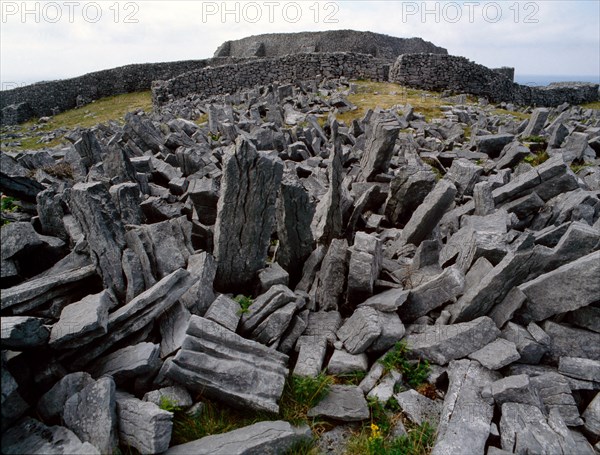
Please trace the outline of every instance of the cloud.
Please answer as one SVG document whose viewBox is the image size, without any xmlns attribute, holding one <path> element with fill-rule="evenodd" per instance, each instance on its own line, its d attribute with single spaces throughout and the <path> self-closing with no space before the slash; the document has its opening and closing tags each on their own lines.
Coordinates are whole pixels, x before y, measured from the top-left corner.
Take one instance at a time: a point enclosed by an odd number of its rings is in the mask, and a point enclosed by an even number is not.
<svg viewBox="0 0 600 455">
<path fill-rule="evenodd" d="M 76 76 L 87 72 L 133 63 L 209 58 L 223 41 L 255 34 L 343 29 L 367 30 L 399 37 L 420 37 L 448 49 L 451 54 L 460 55 L 488 66 L 514 66 L 522 74 L 600 75 L 600 2 L 594 1 L 354 1 L 320 2 L 260 1 L 214 2 L 192 1 L 79 1 L 70 16 L 67 2 L 28 2 L 2 1 L 3 16 L 0 31 L 0 80 L 28 82 Z M 24 5 L 28 8 L 30 14 L 4 14 Z M 49 3 L 59 5 L 61 18 L 53 23 L 57 13 L 48 7 Z M 94 15 L 99 9 L 101 17 Z"/>
</svg>

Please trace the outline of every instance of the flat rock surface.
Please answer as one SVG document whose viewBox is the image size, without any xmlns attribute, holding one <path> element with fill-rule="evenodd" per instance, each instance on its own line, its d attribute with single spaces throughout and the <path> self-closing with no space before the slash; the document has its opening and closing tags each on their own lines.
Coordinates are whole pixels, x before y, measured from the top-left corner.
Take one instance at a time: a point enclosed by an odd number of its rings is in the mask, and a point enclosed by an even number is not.
<svg viewBox="0 0 600 455">
<path fill-rule="evenodd" d="M 361 421 L 369 418 L 369 411 L 365 397 L 361 389 L 354 386 L 333 385 L 325 398 L 314 407 L 308 411 L 308 417 L 314 417 L 321 416 L 343 421 Z"/>
</svg>

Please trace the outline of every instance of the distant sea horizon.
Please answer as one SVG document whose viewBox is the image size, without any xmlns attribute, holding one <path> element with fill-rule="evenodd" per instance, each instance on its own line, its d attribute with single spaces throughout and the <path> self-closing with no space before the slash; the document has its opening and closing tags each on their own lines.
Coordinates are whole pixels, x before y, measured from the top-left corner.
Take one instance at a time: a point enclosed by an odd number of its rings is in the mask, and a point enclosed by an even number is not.
<svg viewBox="0 0 600 455">
<path fill-rule="evenodd" d="M 596 76 L 590 75 L 535 75 L 521 74 L 515 73 L 515 82 L 523 85 L 540 86 L 545 86 L 553 82 L 588 82 L 600 84 L 600 75 Z"/>
</svg>

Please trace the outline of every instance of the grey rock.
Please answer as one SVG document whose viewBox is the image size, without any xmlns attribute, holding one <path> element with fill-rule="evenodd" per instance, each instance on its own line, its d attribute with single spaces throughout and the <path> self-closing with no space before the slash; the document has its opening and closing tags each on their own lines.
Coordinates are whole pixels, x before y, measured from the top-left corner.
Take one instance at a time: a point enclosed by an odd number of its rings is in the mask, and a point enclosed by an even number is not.
<svg viewBox="0 0 600 455">
<path fill-rule="evenodd" d="M 334 147 L 330 163 L 328 167 L 328 176 L 329 186 L 326 194 L 322 197 L 317 206 L 315 212 L 311 225 L 314 240 L 320 244 L 328 244 L 333 238 L 337 238 L 342 233 L 342 212 L 341 208 L 343 171 L 341 157 L 341 146 L 337 137 L 337 130 L 338 126 L 335 120 L 332 125 L 332 131 Z"/>
<path fill-rule="evenodd" d="M 412 267 L 413 269 L 418 270 L 430 266 L 434 266 L 438 264 L 441 245 L 438 239 L 433 240 L 426 240 L 421 243 L 416 250 L 413 258 Z"/>
<path fill-rule="evenodd" d="M 548 118 L 550 111 L 546 108 L 537 108 L 533 110 L 531 117 L 527 126 L 523 132 L 521 137 L 527 138 L 527 137 L 539 135 L 543 128 Z"/>
<path fill-rule="evenodd" d="M 446 269 L 440 274 L 432 279 L 411 290 L 406 303 L 400 308 L 399 313 L 403 320 L 407 322 L 411 322 L 450 301 L 463 292 L 465 282 L 463 273 L 457 267 L 451 267 Z"/>
<path fill-rule="evenodd" d="M 458 268 L 465 273 L 479 257 L 484 257 L 494 264 L 498 264 L 507 253 L 507 227 L 510 222 L 510 215 L 503 209 L 492 214 L 484 216 L 470 216 L 464 222 L 462 227 L 449 239 L 440 252 L 440 262 L 442 266 L 454 260 Z"/>
<path fill-rule="evenodd" d="M 309 292 L 314 283 L 314 280 L 320 265 L 328 249 L 323 245 L 318 245 L 315 250 L 313 250 L 304 264 L 302 271 L 302 277 L 295 289 L 298 291 Z"/>
<path fill-rule="evenodd" d="M 314 407 L 309 410 L 307 414 L 310 417 L 325 417 L 343 421 L 359 421 L 369 419 L 369 409 L 366 400 L 362 391 L 359 387 L 354 386 L 332 385 L 328 394 Z"/>
<path fill-rule="evenodd" d="M 420 242 L 426 239 L 433 230 L 444 214 L 454 201 L 456 193 L 456 188 L 452 183 L 445 180 L 440 180 L 429 194 L 425 198 L 423 202 L 412 215 L 410 219 L 402 231 L 399 241 L 402 244 L 407 243 L 411 243 L 418 246 Z"/>
<path fill-rule="evenodd" d="M 161 336 L 160 349 L 160 357 L 164 358 L 178 350 L 181 346 L 185 337 L 187 327 L 191 314 L 187 308 L 181 302 L 177 302 L 172 306 L 160 317 L 159 326 Z"/>
<path fill-rule="evenodd" d="M 366 128 L 366 137 L 365 150 L 360 163 L 361 172 L 364 180 L 371 181 L 378 174 L 387 172 L 394 149 L 394 146 L 399 134 L 400 129 L 400 125 L 396 119 L 392 117 L 387 118 L 383 115 L 378 114 L 372 117 Z"/>
<path fill-rule="evenodd" d="M 565 357 L 563 356 L 559 358 L 558 371 L 562 374 L 571 377 L 588 381 L 600 382 L 600 361 L 582 358 L 570 357 Z"/>
<path fill-rule="evenodd" d="M 194 279 L 194 282 L 187 292 L 182 295 L 180 301 L 194 314 L 203 316 L 216 297 L 213 288 L 213 283 L 216 273 L 216 262 L 212 256 L 206 252 L 192 255 L 188 259 L 187 269 Z"/>
<path fill-rule="evenodd" d="M 484 216 L 493 213 L 495 208 L 495 204 L 491 184 L 488 182 L 479 182 L 474 186 L 473 190 L 474 212 L 475 216 Z"/>
<path fill-rule="evenodd" d="M 219 295 L 211 305 L 207 311 L 204 317 L 219 324 L 233 332 L 236 332 L 241 316 L 241 308 L 239 303 L 224 295 Z"/>
<path fill-rule="evenodd" d="M 352 354 L 358 354 L 366 351 L 381 334 L 382 329 L 379 323 L 379 313 L 371 307 L 361 307 L 356 309 L 352 315 L 337 332 L 337 336 L 344 344 L 345 349 Z"/>
<path fill-rule="evenodd" d="M 327 347 L 327 340 L 325 337 L 315 336 L 309 336 L 305 335 L 300 337 L 297 342 L 296 347 L 298 351 L 298 356 L 293 373 L 295 375 L 305 377 L 315 377 L 319 375 L 322 369 Z"/>
<path fill-rule="evenodd" d="M 347 452 L 347 447 L 349 440 L 353 437 L 354 424 L 339 425 L 321 434 L 316 443 L 317 449 L 319 454 L 336 455 L 342 455 Z"/>
<path fill-rule="evenodd" d="M 105 352 L 117 343 L 126 337 L 144 329 L 172 306 L 191 285 L 192 281 L 188 272 L 182 269 L 178 269 L 132 300 L 127 304 L 110 313 L 107 328 L 107 334 L 98 338 L 92 343 L 81 347 L 73 352 L 69 357 L 74 369 L 85 365 Z"/>
<path fill-rule="evenodd" d="M 113 296 L 107 291 L 102 291 L 101 293 L 87 296 L 80 301 L 67 306 L 62 310 L 59 321 L 52 326 L 49 343 L 53 347 L 57 349 L 62 349 L 76 347 L 91 341 L 107 332 L 108 316 L 109 309 L 114 306 Z"/>
<path fill-rule="evenodd" d="M 501 443 L 503 449 L 516 453 L 581 453 L 581 447 L 576 444 L 565 423 L 556 412 L 551 412 L 548 418 L 537 407 L 518 403 L 504 403 L 502 407 L 502 415 L 500 423 Z"/>
<path fill-rule="evenodd" d="M 281 338 L 279 345 L 277 349 L 281 352 L 288 354 L 291 352 L 299 338 L 305 330 L 308 324 L 308 318 L 309 310 L 305 310 L 300 313 L 295 315 L 285 333 Z"/>
<path fill-rule="evenodd" d="M 524 320 L 542 321 L 556 314 L 586 306 L 597 300 L 600 293 L 600 281 L 596 279 L 600 274 L 600 251 L 596 251 L 568 264 L 564 265 L 533 280 L 519 286 L 520 290 L 526 295 L 527 300 L 519 313 Z"/>
<path fill-rule="evenodd" d="M 276 257 L 277 262 L 289 273 L 292 286 L 300 280 L 302 273 L 302 266 L 313 250 L 313 238 L 311 228 L 311 224 L 315 211 L 315 205 L 311 203 L 309 195 L 300 182 L 286 174 L 283 178 L 277 203 L 276 217 L 277 221 L 277 234 L 280 242 Z"/>
<path fill-rule="evenodd" d="M 477 183 L 484 170 L 481 166 L 477 166 L 467 159 L 460 158 L 460 159 L 453 160 L 452 164 L 444 178 L 450 180 L 455 186 L 457 190 L 457 194 L 459 197 L 472 195 L 474 187 Z"/>
<path fill-rule="evenodd" d="M 289 286 L 289 275 L 276 261 L 264 269 L 259 272 L 258 277 L 260 285 L 260 292 L 263 293 L 267 291 L 271 287 L 275 285 L 280 284 L 285 286 Z"/>
<path fill-rule="evenodd" d="M 381 362 L 375 362 L 365 377 L 358 386 L 365 393 L 367 393 L 375 387 L 377 383 L 381 378 L 384 374 L 385 368 Z"/>
<path fill-rule="evenodd" d="M 355 243 L 351 249 L 351 253 L 348 271 L 347 300 L 351 305 L 360 302 L 372 296 L 375 282 L 380 274 L 382 260 L 381 243 L 375 236 L 359 232 L 355 236 Z"/>
<path fill-rule="evenodd" d="M 512 322 L 508 322 L 502 331 L 501 337 L 516 345 L 517 350 L 520 356 L 519 363 L 535 364 L 539 363 L 542 357 L 547 352 L 548 347 L 536 341 L 527 329 L 519 325 Z"/>
<path fill-rule="evenodd" d="M 409 220 L 411 215 L 423 201 L 429 192 L 434 188 L 436 181 L 435 174 L 429 169 L 413 166 L 405 166 L 400 168 L 397 174 L 391 182 L 389 195 L 385 205 L 385 214 L 391 224 L 405 223 Z"/>
<path fill-rule="evenodd" d="M 583 329 L 579 329 L 550 321 L 545 321 L 542 325 L 543 330 L 551 337 L 551 343 L 549 351 L 550 356 L 555 362 L 562 356 L 566 356 L 583 358 L 587 358 L 593 360 L 600 360 L 600 334 Z"/>
<path fill-rule="evenodd" d="M 118 430 L 120 442 L 134 448 L 142 454 L 153 454 L 165 452 L 169 447 L 171 437 L 173 413 L 161 409 L 154 403 L 140 400 L 123 392 L 118 392 L 116 399 L 116 406 L 118 421 Z"/>
<path fill-rule="evenodd" d="M 600 333 L 600 309 L 592 306 L 587 306 L 579 309 L 568 313 L 567 320 L 569 323 L 578 327 L 593 331 Z"/>
<path fill-rule="evenodd" d="M 442 409 L 437 434 L 437 438 L 432 453 L 436 455 L 460 453 L 467 449 L 474 453 L 484 453 L 486 443 L 488 439 L 494 410 L 492 401 L 482 397 L 482 390 L 500 377 L 498 373 L 492 372 L 481 366 L 478 362 L 466 360 L 452 361 L 448 370 L 449 384 Z"/>
<path fill-rule="evenodd" d="M 502 328 L 503 325 L 511 319 L 515 313 L 523 304 L 527 298 L 525 294 L 517 287 L 515 287 L 510 290 L 502 301 L 493 307 L 488 316 L 493 319 L 498 328 Z"/>
<path fill-rule="evenodd" d="M 139 185 L 136 183 L 123 183 L 112 186 L 109 191 L 113 201 L 119 213 L 120 213 L 122 222 L 127 225 L 138 225 L 142 223 L 143 219 L 143 214 L 140 208 L 141 200 Z"/>
<path fill-rule="evenodd" d="M 242 316 L 240 322 L 240 328 L 242 332 L 249 334 L 255 331 L 267 318 L 278 310 L 284 307 L 290 303 L 296 301 L 296 295 L 290 289 L 283 285 L 274 285 L 267 292 L 257 297 Z"/>
<path fill-rule="evenodd" d="M 95 382 L 87 372 L 76 372 L 67 375 L 62 378 L 47 392 L 42 396 L 37 405 L 36 410 L 44 421 L 55 420 L 62 417 L 65 404 L 68 398 L 82 390 L 89 385 Z"/>
<path fill-rule="evenodd" d="M 48 341 L 50 334 L 49 330 L 44 324 L 44 320 L 40 318 L 25 316 L 3 316 L 1 324 L 1 340 L 3 349 L 14 349 L 18 350 L 45 345 Z"/>
<path fill-rule="evenodd" d="M 499 336 L 500 332 L 489 317 L 481 317 L 469 322 L 447 325 L 425 326 L 413 326 L 417 330 L 405 337 L 408 345 L 415 355 L 429 359 L 440 365 L 445 365 L 451 360 L 458 359 L 465 357 L 492 342 Z"/>
<path fill-rule="evenodd" d="M 160 349 L 159 345 L 147 342 L 137 344 L 120 349 L 98 360 L 95 364 L 92 370 L 92 375 L 96 377 L 107 376 L 112 376 L 116 382 L 120 382 L 128 378 L 149 374 L 158 369 L 158 365 Z"/>
<path fill-rule="evenodd" d="M 186 389 L 180 386 L 171 386 L 156 390 L 151 391 L 145 394 L 143 398 L 143 401 L 154 403 L 155 405 L 160 406 L 165 401 L 176 407 L 185 408 L 192 406 L 193 402 L 192 397 Z"/>
<path fill-rule="evenodd" d="M 566 139 L 561 150 L 563 159 L 568 163 L 578 160 L 582 160 L 585 157 L 595 157 L 595 153 L 588 143 L 588 138 L 587 134 L 580 132 L 572 132 Z"/>
<path fill-rule="evenodd" d="M 277 402 L 281 395 L 288 372 L 286 365 L 288 358 L 283 354 L 251 340 L 247 340 L 212 321 L 193 315 L 190 320 L 185 340 L 181 349 L 168 367 L 167 376 L 190 390 L 201 391 L 209 397 L 215 398 L 237 407 L 248 407 L 259 410 L 278 412 L 279 408 Z"/>
<path fill-rule="evenodd" d="M 346 240 L 333 239 L 322 262 L 321 269 L 317 275 L 317 289 L 315 299 L 319 310 L 324 311 L 336 311 L 339 305 L 343 300 L 343 294 L 346 286 L 346 277 L 348 273 L 349 261 L 349 256 L 348 245 Z"/>
<path fill-rule="evenodd" d="M 251 143 L 240 137 L 236 143 L 235 149 L 228 152 L 224 160 L 221 198 L 218 203 L 218 211 L 214 237 L 217 268 L 215 287 L 229 290 L 246 286 L 254 279 L 256 274 L 265 265 L 275 214 L 275 204 L 284 168 L 280 160 L 258 152 Z"/>
<path fill-rule="evenodd" d="M 92 265 L 84 265 L 77 268 L 69 269 L 55 273 L 45 274 L 33 279 L 7 289 L 2 289 L 0 303 L 2 310 L 10 308 L 13 314 L 20 314 L 36 308 L 55 298 L 69 295 L 75 289 L 85 284 L 87 280 L 95 275 L 97 269 Z"/>
<path fill-rule="evenodd" d="M 476 136 L 473 138 L 473 142 L 476 147 L 478 152 L 487 154 L 489 157 L 493 158 L 497 157 L 505 146 L 514 140 L 514 135 L 505 133 L 495 134 L 490 135 Z"/>
<path fill-rule="evenodd" d="M 583 423 L 569 385 L 567 378 L 555 372 L 549 372 L 531 378 L 531 384 L 538 392 L 544 404 L 549 412 L 553 409 L 557 409 L 560 415 L 569 426 L 578 426 Z"/>
<path fill-rule="evenodd" d="M 356 355 L 351 354 L 343 350 L 336 349 L 330 359 L 327 368 L 327 372 L 332 375 L 359 372 L 366 372 L 368 368 L 368 361 L 367 357 L 364 353 Z"/>
<path fill-rule="evenodd" d="M 587 431 L 596 437 L 600 437 L 600 391 L 590 403 L 582 415 L 584 422 L 584 426 L 586 431 Z"/>
<path fill-rule="evenodd" d="M 105 186 L 97 181 L 92 183 L 78 183 L 71 189 L 69 206 L 82 229 L 93 257 L 97 262 L 105 287 L 113 290 L 118 297 L 125 297 L 126 284 L 121 265 L 121 257 L 126 245 L 125 238 L 125 231 L 119 214 Z"/>
<path fill-rule="evenodd" d="M 282 421 L 264 421 L 222 434 L 207 436 L 198 440 L 172 447 L 166 451 L 164 455 L 186 455 L 192 453 L 199 455 L 246 455 L 263 453 L 268 454 L 284 453 L 292 448 L 296 444 L 310 441 L 312 434 L 308 427 L 293 427 L 290 423 Z"/>
<path fill-rule="evenodd" d="M 452 322 L 458 322 L 468 320 L 486 313 L 493 307 L 496 302 L 501 302 L 511 289 L 517 284 L 526 279 L 532 259 L 533 252 L 531 250 L 514 253 L 508 253 L 483 279 L 477 286 L 466 290 L 462 297 L 458 300 L 457 305 L 450 311 L 453 315 Z"/>
<path fill-rule="evenodd" d="M 397 385 L 401 384 L 402 380 L 402 375 L 398 372 L 394 370 L 391 370 L 383 376 L 377 384 L 368 392 L 367 397 L 369 399 L 375 399 L 384 405 L 391 399 L 394 394 L 395 389 Z"/>
<path fill-rule="evenodd" d="M 524 158 L 531 155 L 530 149 L 518 142 L 512 142 L 507 145 L 502 151 L 496 164 L 497 169 L 509 168 L 513 168 L 521 162 L 522 162 Z"/>
<path fill-rule="evenodd" d="M 415 424 L 420 425 L 426 422 L 433 426 L 437 427 L 439 423 L 443 404 L 441 401 L 432 400 L 412 389 L 401 393 L 395 394 L 394 397 L 398 403 L 403 413 L 407 415 L 410 420 Z"/>
<path fill-rule="evenodd" d="M 15 426 L 3 434 L 1 445 L 2 453 L 9 455 L 31 454 L 74 455 L 98 455 L 101 453 L 98 449 L 88 442 L 82 442 L 73 432 L 66 428 L 61 426 L 55 426 L 49 427 L 35 419 L 28 417 Z"/>
<path fill-rule="evenodd" d="M 559 194 L 579 188 L 575 174 L 570 169 L 561 156 L 555 156 L 535 168 L 516 177 L 506 184 L 494 190 L 493 194 L 496 205 L 524 196 L 535 191 L 542 200 L 546 201 Z"/>
<path fill-rule="evenodd" d="M 297 309 L 297 304 L 295 301 L 287 304 L 283 307 L 278 309 L 267 317 L 255 328 L 251 334 L 252 338 L 266 345 L 270 346 L 274 344 L 277 346 L 280 338 L 284 333 L 290 324 Z"/>
<path fill-rule="evenodd" d="M 111 453 L 117 448 L 117 423 L 115 393 L 115 384 L 112 378 L 104 377 L 89 385 L 66 400 L 64 411 L 64 419 L 66 426 L 70 429 L 84 442 L 89 442 L 102 453 Z"/>
<path fill-rule="evenodd" d="M 464 288 L 468 289 L 474 286 L 478 283 L 493 269 L 493 265 L 485 257 L 481 257 L 475 261 L 466 274 L 464 279 L 465 283 Z"/>
<path fill-rule="evenodd" d="M 29 404 L 24 400 L 19 392 L 19 385 L 6 367 L 5 357 L 5 353 L 2 351 L 1 361 L 2 363 L 1 374 L 1 431 L 3 432 L 22 416 L 29 408 Z"/>
<path fill-rule="evenodd" d="M 365 306 L 371 307 L 382 312 L 393 312 L 397 310 L 406 302 L 411 291 L 402 289 L 390 289 L 388 290 L 370 297 L 358 306 L 359 308 Z"/>
<path fill-rule="evenodd" d="M 28 254 L 32 253 L 38 247 L 42 245 L 42 241 L 39 235 L 34 229 L 32 224 L 27 222 L 16 222 L 5 225 L 0 229 L 2 246 L 1 257 L 3 261 L 19 255 Z"/>
<path fill-rule="evenodd" d="M 405 328 L 398 315 L 393 312 L 386 313 L 378 311 L 379 323 L 381 330 L 380 334 L 371 345 L 368 349 L 371 352 L 379 352 L 387 350 L 396 344 L 405 334 Z"/>
<path fill-rule="evenodd" d="M 476 360 L 485 367 L 491 370 L 497 370 L 516 361 L 521 357 L 516 348 L 516 344 L 501 338 L 499 338 L 486 346 L 468 355 L 471 360 Z"/>
<path fill-rule="evenodd" d="M 217 207 L 220 189 L 215 179 L 204 178 L 202 179 L 190 179 L 189 185 L 187 191 L 193 205 L 199 221 L 204 224 L 211 226 L 215 224 L 217 216 Z"/>
<path fill-rule="evenodd" d="M 308 324 L 304 332 L 304 336 L 322 337 L 327 339 L 329 343 L 333 344 L 337 339 L 336 334 L 342 323 L 342 319 L 340 313 L 336 311 L 327 311 L 329 312 L 320 311 L 318 312 L 309 312 Z"/>
<path fill-rule="evenodd" d="M 530 405 L 538 407 L 540 410 L 545 411 L 544 405 L 536 389 L 531 385 L 529 377 L 525 374 L 504 377 L 496 381 L 491 384 L 491 393 L 496 403 L 500 406 L 504 403 L 508 402 L 512 402 Z"/>
</svg>

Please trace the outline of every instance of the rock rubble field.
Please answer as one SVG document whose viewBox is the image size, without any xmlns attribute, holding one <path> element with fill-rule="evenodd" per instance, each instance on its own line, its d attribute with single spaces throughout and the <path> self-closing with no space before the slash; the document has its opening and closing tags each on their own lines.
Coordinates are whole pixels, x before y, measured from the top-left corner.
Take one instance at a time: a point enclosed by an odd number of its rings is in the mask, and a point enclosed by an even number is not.
<svg viewBox="0 0 600 455">
<path fill-rule="evenodd" d="M 356 108 L 347 98 L 357 87 L 346 79 L 319 79 L 291 84 L 274 84 L 202 100 L 192 94 L 149 113 L 129 112 L 123 124 L 113 122 L 67 133 L 68 147 L 1 154 L 1 193 L 20 202 L 20 211 L 2 214 L 9 221 L 1 227 L 2 453 L 87 454 L 286 454 L 311 446 L 314 453 L 348 454 L 358 433 L 367 431 L 366 453 L 412 453 L 377 450 L 426 426 L 432 428 L 430 454 L 599 454 L 600 448 L 600 110 L 567 105 L 532 108 L 469 102 L 465 95 L 448 98 L 440 119 L 429 119 L 407 104 L 368 110 L 363 117 L 345 123 L 339 116 Z M 183 442 L 175 437 L 178 419 L 208 412 L 208 403 L 259 416 L 252 424 Z M 285 396 L 293 385 L 333 378 L 300 421 L 287 418 Z"/>
</svg>

